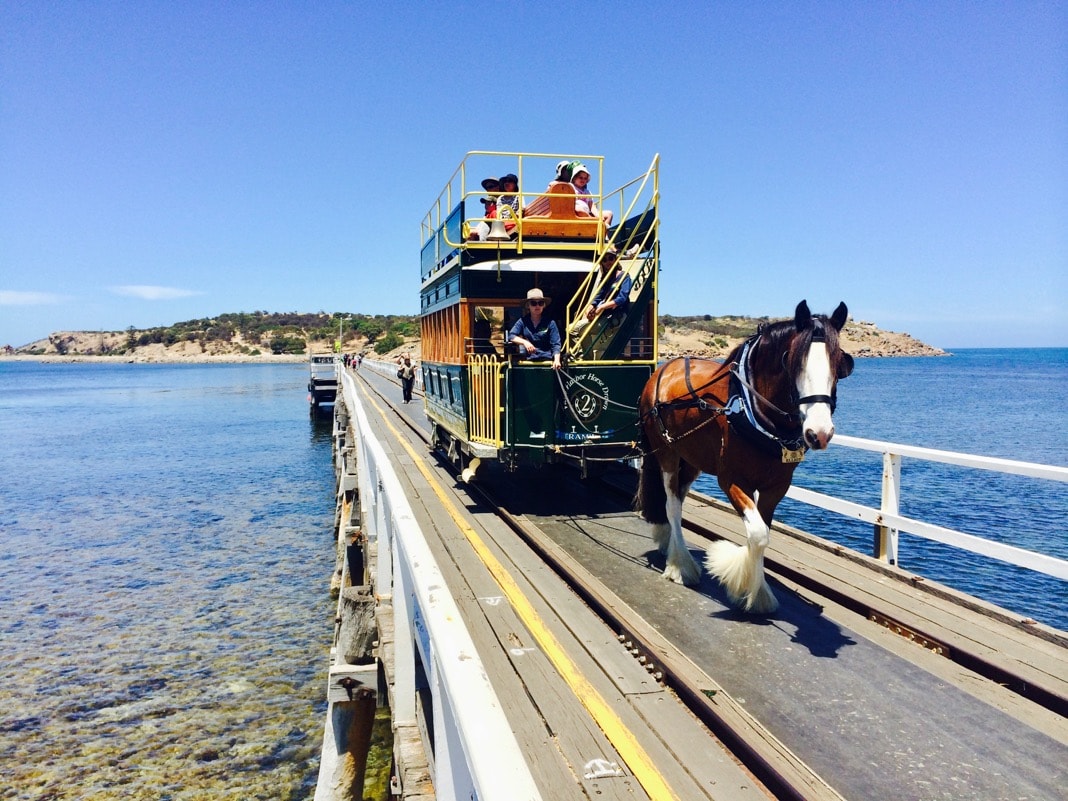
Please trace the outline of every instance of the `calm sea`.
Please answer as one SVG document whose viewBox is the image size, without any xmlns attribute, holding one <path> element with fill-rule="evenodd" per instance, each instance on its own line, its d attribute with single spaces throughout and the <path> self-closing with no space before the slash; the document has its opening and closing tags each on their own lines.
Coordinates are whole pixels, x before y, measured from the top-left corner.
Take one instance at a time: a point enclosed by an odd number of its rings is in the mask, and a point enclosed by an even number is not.
<svg viewBox="0 0 1068 801">
<path fill-rule="evenodd" d="M 309 420 L 305 365 L 234 365 L 198 366 L 0 363 L 0 699 L 0 799 L 306 799 L 313 794 L 321 740 L 332 615 L 328 589 L 334 504 L 329 421 Z"/>
<path fill-rule="evenodd" d="M 0 699 L 0 799 L 309 799 L 314 789 L 325 708 L 324 693 L 332 615 L 328 586 L 334 506 L 329 420 L 308 418 L 303 365 L 184 366 L 0 363 Z M 839 386 L 838 431 L 856 436 L 1059 465 L 1068 453 L 1068 349 L 961 351 L 949 358 L 858 360 L 856 373 Z M 1066 485 L 904 460 L 904 514 L 1068 558 Z M 901 565 L 1059 628 L 1068 629 L 1068 586 L 1063 582 L 903 535 Z M 880 456 L 834 446 L 826 453 L 810 454 L 795 476 L 797 484 L 877 506 L 881 472 Z M 871 529 L 786 500 L 777 518 L 866 552 L 871 548 Z"/>
<path fill-rule="evenodd" d="M 1068 349 L 969 349 L 947 357 L 857 359 L 854 375 L 839 383 L 835 424 L 837 433 L 909 445 L 1060 466 L 1068 466 Z M 903 458 L 901 474 L 901 513 L 909 517 L 1068 560 L 1068 484 Z M 1068 582 L 903 533 L 899 542 L 899 566 L 1060 629 L 1068 631 Z M 794 485 L 879 508 L 883 457 L 878 454 L 832 444 L 826 452 L 809 453 L 794 475 Z M 873 527 L 786 498 L 776 511 L 776 519 L 868 554 L 872 553 Z M 701 476 L 694 488 L 724 498 L 712 478 Z"/>
</svg>

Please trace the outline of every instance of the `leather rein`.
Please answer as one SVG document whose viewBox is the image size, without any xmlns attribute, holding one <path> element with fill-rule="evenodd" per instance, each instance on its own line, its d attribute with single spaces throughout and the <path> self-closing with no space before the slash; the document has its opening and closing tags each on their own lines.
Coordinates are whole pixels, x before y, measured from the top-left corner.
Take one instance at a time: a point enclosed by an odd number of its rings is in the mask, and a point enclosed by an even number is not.
<svg viewBox="0 0 1068 801">
<path fill-rule="evenodd" d="M 783 417 L 787 427 L 793 428 L 801 424 L 800 405 L 807 403 L 828 403 L 833 414 L 836 404 L 835 396 L 822 394 L 799 397 L 794 382 L 791 382 L 791 400 L 797 411 L 787 412 L 760 393 L 747 378 L 749 361 L 762 332 L 758 331 L 743 343 L 738 360 L 724 364 L 705 384 L 695 388 L 691 382 L 690 355 L 684 356 L 684 375 L 688 396 L 671 401 L 660 401 L 660 383 L 664 371 L 658 373 L 654 405 L 646 414 L 655 416 L 661 435 L 669 444 L 693 433 L 722 415 L 728 414 L 732 425 L 736 425 L 736 419 L 750 412 L 767 422 L 748 425 L 751 433 L 757 433 L 773 441 L 784 453 L 808 450 L 802 436 L 784 433 L 760 409 L 760 404 Z M 670 436 L 660 412 L 691 408 L 711 412 L 711 416 L 678 436 Z M 731 375 L 732 383 L 737 382 L 737 388 L 733 386 L 729 398 L 724 400 L 710 393 L 710 398 L 700 393 L 721 380 L 725 371 Z M 811 343 L 825 342 L 826 338 L 818 320 Z M 788 354 L 784 352 L 782 357 L 784 367 Z"/>
</svg>

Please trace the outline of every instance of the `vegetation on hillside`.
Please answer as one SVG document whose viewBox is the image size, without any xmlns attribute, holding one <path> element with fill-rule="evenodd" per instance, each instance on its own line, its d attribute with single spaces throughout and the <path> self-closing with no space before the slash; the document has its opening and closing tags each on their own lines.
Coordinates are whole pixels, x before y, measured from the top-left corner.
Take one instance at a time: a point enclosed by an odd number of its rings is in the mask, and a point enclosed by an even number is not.
<svg viewBox="0 0 1068 801">
<path fill-rule="evenodd" d="M 121 355 L 150 344 L 174 345 L 184 342 L 196 342 L 205 351 L 211 343 L 223 343 L 233 346 L 242 353 L 254 355 L 269 351 L 275 354 L 304 354 L 308 348 L 330 350 L 340 334 L 343 348 L 356 349 L 371 347 L 378 353 L 385 353 L 399 346 L 408 338 L 418 336 L 419 326 L 417 318 L 409 315 L 370 315 L 338 312 L 332 313 L 274 313 L 256 311 L 225 314 L 175 323 L 169 326 L 144 329 L 127 328 L 123 339 L 102 349 L 110 355 Z M 48 338 L 56 353 L 64 354 L 67 346 L 62 336 L 54 335 Z M 44 350 L 39 347 L 21 351 L 31 353 Z"/>
<path fill-rule="evenodd" d="M 732 340 L 744 339 L 754 333 L 760 325 L 773 321 L 771 317 L 721 316 L 706 315 L 684 316 L 660 315 L 658 322 L 658 330 L 662 337 L 666 330 L 703 332 L 707 337 L 707 345 L 718 348 L 726 348 Z"/>
<path fill-rule="evenodd" d="M 419 349 L 419 318 L 409 315 L 372 315 L 345 313 L 271 313 L 258 311 L 225 314 L 140 331 L 131 327 L 124 332 L 57 332 L 42 340 L 18 349 L 8 348 L 4 352 L 26 355 L 87 355 L 136 356 L 139 350 L 161 344 L 186 358 L 202 354 L 214 356 L 237 354 L 253 357 L 267 354 L 303 355 L 310 351 L 331 351 L 340 333 L 343 339 L 342 350 L 351 353 L 372 351 L 383 356 L 403 347 Z M 670 355 L 686 352 L 713 357 L 723 356 L 762 325 L 780 318 L 713 315 L 685 316 L 661 315 L 658 326 L 663 353 Z M 842 331 L 843 342 L 857 355 L 940 355 L 944 352 L 913 339 L 910 335 L 881 331 L 872 323 L 850 321 Z"/>
</svg>

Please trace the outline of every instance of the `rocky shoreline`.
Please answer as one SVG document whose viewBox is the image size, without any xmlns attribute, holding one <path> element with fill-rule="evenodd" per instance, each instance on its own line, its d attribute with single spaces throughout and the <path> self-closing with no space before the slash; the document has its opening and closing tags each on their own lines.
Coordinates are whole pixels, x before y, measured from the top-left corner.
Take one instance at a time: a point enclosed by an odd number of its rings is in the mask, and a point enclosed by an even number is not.
<svg viewBox="0 0 1068 801">
<path fill-rule="evenodd" d="M 153 363 L 304 363 L 308 356 L 301 354 L 278 354 L 255 352 L 242 343 L 216 341 L 203 346 L 195 342 L 182 342 L 169 346 L 157 343 L 125 350 L 122 346 L 127 336 L 125 332 L 65 332 L 55 332 L 48 338 L 17 349 L 0 352 L 0 360 L 50 362 Z M 921 342 L 908 334 L 881 330 L 872 323 L 849 321 L 841 333 L 842 347 L 857 358 L 878 357 L 945 356 L 948 352 Z M 709 358 L 723 358 L 741 341 L 742 337 L 724 337 L 693 329 L 668 327 L 660 336 L 660 354 L 664 358 L 687 355 Z M 421 354 L 420 340 L 411 340 L 379 358 L 390 359 L 401 353 L 409 353 L 418 360 Z M 355 344 L 349 342 L 346 349 L 351 352 L 373 352 L 369 343 Z M 57 351 L 56 343 L 60 344 L 64 352 Z"/>
<path fill-rule="evenodd" d="M 840 341 L 843 349 L 858 358 L 930 356 L 945 356 L 950 355 L 945 351 L 922 342 L 908 334 L 881 330 L 871 323 L 851 321 L 847 323 L 840 335 Z M 743 337 L 732 337 L 712 336 L 707 333 L 693 330 L 677 330 L 669 328 L 660 336 L 660 354 L 663 359 L 688 355 L 706 358 L 724 358 L 739 344 L 744 341 Z"/>
</svg>

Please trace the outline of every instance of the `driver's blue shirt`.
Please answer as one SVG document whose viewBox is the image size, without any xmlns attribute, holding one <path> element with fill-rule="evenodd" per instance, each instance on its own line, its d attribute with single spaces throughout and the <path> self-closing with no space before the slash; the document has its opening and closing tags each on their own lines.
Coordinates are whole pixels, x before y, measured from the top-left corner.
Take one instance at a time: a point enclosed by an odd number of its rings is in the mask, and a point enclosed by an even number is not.
<svg viewBox="0 0 1068 801">
<path fill-rule="evenodd" d="M 536 329 L 529 315 L 523 315 L 511 328 L 508 335 L 509 343 L 517 336 L 521 337 L 532 343 L 535 347 L 534 353 L 530 354 L 522 352 L 521 357 L 532 361 L 549 360 L 561 352 L 562 342 L 559 330 L 554 320 L 543 317 Z"/>
</svg>

